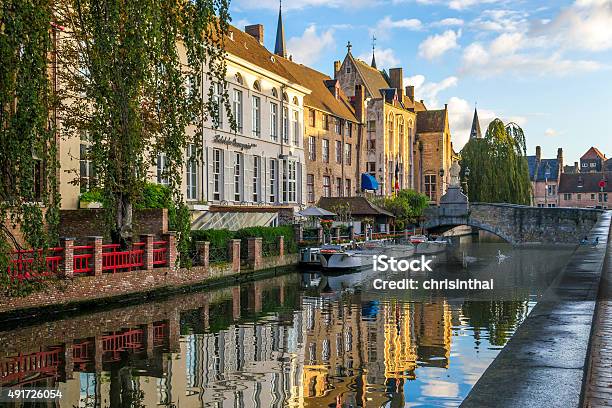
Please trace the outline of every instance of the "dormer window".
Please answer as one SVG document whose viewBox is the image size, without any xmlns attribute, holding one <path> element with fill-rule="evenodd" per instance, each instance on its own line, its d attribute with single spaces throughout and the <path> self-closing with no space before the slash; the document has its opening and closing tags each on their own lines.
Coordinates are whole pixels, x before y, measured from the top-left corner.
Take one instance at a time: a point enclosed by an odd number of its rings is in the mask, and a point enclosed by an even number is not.
<svg viewBox="0 0 612 408">
<path fill-rule="evenodd" d="M 350 74 L 351 73 L 351 69 L 350 65 L 347 65 L 346 70 L 346 74 Z"/>
</svg>

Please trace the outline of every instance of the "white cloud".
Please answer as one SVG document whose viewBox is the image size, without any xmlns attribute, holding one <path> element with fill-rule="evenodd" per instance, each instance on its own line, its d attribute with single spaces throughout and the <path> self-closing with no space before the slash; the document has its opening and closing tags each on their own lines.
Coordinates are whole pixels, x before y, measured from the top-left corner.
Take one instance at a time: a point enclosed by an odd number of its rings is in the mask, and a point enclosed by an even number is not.
<svg viewBox="0 0 612 408">
<path fill-rule="evenodd" d="M 547 136 L 552 137 L 557 135 L 558 133 L 555 129 L 549 128 L 547 128 L 544 133 Z"/>
<path fill-rule="evenodd" d="M 390 68 L 398 66 L 400 62 L 399 58 L 395 54 L 394 50 L 390 48 L 377 48 L 375 51 L 376 64 L 379 69 L 384 68 Z M 365 61 L 369 64 L 371 60 L 372 56 L 370 53 L 363 53 L 358 56 L 359 59 Z"/>
<path fill-rule="evenodd" d="M 471 21 L 469 25 L 472 29 L 481 31 L 502 32 L 514 32 L 518 31 L 525 32 L 528 28 L 528 14 L 522 11 L 503 9 L 484 10 L 475 20 Z"/>
<path fill-rule="evenodd" d="M 529 35 L 536 36 L 542 36 L 565 49 L 578 49 L 595 52 L 612 49 L 612 0 L 577 0 L 573 5 L 563 10 L 553 20 L 534 22 Z"/>
<path fill-rule="evenodd" d="M 450 9 L 457 10 L 463 10 L 469 8 L 473 6 L 478 6 L 486 4 L 491 4 L 500 2 L 502 0 L 416 0 L 416 2 L 420 4 L 433 5 L 447 5 Z M 407 2 L 407 0 L 393 0 L 393 3 L 403 3 Z"/>
<path fill-rule="evenodd" d="M 457 18 L 446 18 L 432 23 L 431 26 L 436 27 L 444 27 L 459 26 L 463 26 L 464 24 L 464 20 Z"/>
<path fill-rule="evenodd" d="M 241 30 L 244 30 L 245 27 L 252 24 L 251 23 L 248 19 L 240 19 L 236 21 L 232 21 L 232 25 L 233 25 Z"/>
<path fill-rule="evenodd" d="M 315 24 L 308 26 L 300 37 L 293 37 L 288 40 L 287 47 L 290 55 L 292 55 L 295 61 L 306 65 L 316 62 L 322 53 L 335 47 L 334 30 L 330 29 L 320 33 L 317 32 L 317 28 Z"/>
<path fill-rule="evenodd" d="M 453 146 L 457 152 L 462 149 L 469 139 L 475 106 L 464 99 L 457 97 L 451 97 L 448 102 L 449 121 L 451 129 Z M 514 122 L 523 127 L 528 122 L 525 117 L 517 115 L 506 115 L 478 106 L 478 113 L 481 129 L 484 136 L 490 122 L 495 118 L 499 118 L 505 123 Z"/>
<path fill-rule="evenodd" d="M 420 31 L 423 27 L 422 23 L 420 20 L 412 18 L 408 19 L 393 20 L 390 16 L 385 16 L 384 18 L 378 21 L 375 27 L 369 30 L 371 35 L 375 35 L 381 39 L 386 39 L 391 37 L 391 29 L 403 29 L 413 31 Z"/>
<path fill-rule="evenodd" d="M 421 74 L 403 79 L 406 85 L 411 85 L 415 86 L 415 99 L 420 100 L 422 98 L 427 106 L 433 109 L 439 108 L 441 105 L 438 100 L 438 94 L 441 92 L 458 85 L 458 78 L 454 76 L 447 77 L 438 82 L 426 82 L 425 76 Z"/>
<path fill-rule="evenodd" d="M 448 51 L 459 47 L 457 41 L 461 34 L 461 30 L 456 31 L 448 30 L 443 33 L 427 37 L 419 46 L 419 56 L 428 60 L 432 60 L 438 58 Z"/>
</svg>

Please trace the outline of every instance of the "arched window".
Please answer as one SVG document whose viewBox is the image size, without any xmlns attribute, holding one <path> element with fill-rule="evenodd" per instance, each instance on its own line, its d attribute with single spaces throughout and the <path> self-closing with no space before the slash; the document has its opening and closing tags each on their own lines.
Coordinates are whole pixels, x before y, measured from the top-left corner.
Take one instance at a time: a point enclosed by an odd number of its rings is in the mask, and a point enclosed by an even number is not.
<svg viewBox="0 0 612 408">
<path fill-rule="evenodd" d="M 394 135 L 394 116 L 391 112 L 388 116 L 387 121 L 387 132 L 388 136 L 389 150 L 393 152 L 395 144 Z"/>
<path fill-rule="evenodd" d="M 299 106 L 299 101 L 297 97 L 295 96 L 294 95 L 292 102 L 293 100 L 293 103 L 294 105 Z"/>
<path fill-rule="evenodd" d="M 405 144 L 404 141 L 405 141 L 404 124 L 404 120 L 403 116 L 399 116 L 398 119 L 398 131 L 399 151 L 400 155 L 403 155 L 404 152 L 403 152 Z"/>
<path fill-rule="evenodd" d="M 288 95 L 285 91 L 283 94 L 283 101 L 288 102 L 289 98 L 288 99 Z"/>
<path fill-rule="evenodd" d="M 253 85 L 253 89 L 257 91 L 261 91 L 261 86 L 260 81 L 256 80 Z"/>
<path fill-rule="evenodd" d="M 278 98 L 278 92 L 276 88 L 272 88 L 272 96 L 276 98 Z"/>
<path fill-rule="evenodd" d="M 241 74 L 240 73 L 236 73 L 235 76 L 235 80 L 237 84 L 243 85 L 243 79 Z"/>
</svg>

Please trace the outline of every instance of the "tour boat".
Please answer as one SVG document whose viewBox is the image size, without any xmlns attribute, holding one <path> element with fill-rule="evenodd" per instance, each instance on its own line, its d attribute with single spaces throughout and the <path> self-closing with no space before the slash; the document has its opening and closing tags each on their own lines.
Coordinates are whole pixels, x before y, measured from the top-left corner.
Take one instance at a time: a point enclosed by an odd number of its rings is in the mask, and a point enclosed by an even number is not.
<svg viewBox="0 0 612 408">
<path fill-rule="evenodd" d="M 317 247 L 311 247 L 307 248 L 304 248 L 300 250 L 299 266 L 305 269 L 313 270 L 316 269 L 320 269 L 321 265 L 321 262 L 319 258 L 319 254 L 321 249 Z"/>
<path fill-rule="evenodd" d="M 410 238 L 410 242 L 413 244 L 419 244 L 423 242 L 427 241 L 427 237 L 424 235 L 412 235 Z"/>
<path fill-rule="evenodd" d="M 443 237 L 439 237 L 432 241 L 426 240 L 416 244 L 416 249 L 415 254 L 431 254 L 440 252 L 445 251 L 449 244 L 449 240 Z"/>
<path fill-rule="evenodd" d="M 319 254 L 320 263 L 323 270 L 340 272 L 350 270 L 357 270 L 366 268 L 373 265 L 373 257 L 383 255 L 399 259 L 408 257 L 414 254 L 415 250 L 414 246 L 410 244 L 394 244 L 378 241 L 369 241 L 362 244 L 359 248 L 353 249 L 345 249 L 338 245 L 328 245 L 321 247 Z"/>
</svg>

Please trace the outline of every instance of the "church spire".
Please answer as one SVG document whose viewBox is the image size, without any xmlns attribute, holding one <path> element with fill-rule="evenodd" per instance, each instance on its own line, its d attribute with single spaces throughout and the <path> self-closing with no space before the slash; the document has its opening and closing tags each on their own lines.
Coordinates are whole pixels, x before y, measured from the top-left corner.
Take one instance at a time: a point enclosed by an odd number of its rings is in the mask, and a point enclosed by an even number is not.
<svg viewBox="0 0 612 408">
<path fill-rule="evenodd" d="M 279 3 L 279 12 L 277 29 L 276 38 L 275 48 L 274 53 L 285 58 L 287 57 L 287 54 L 285 42 L 284 28 L 282 20 L 282 0 Z"/>
<path fill-rule="evenodd" d="M 482 138 L 482 135 L 478 117 L 477 110 L 476 108 L 475 108 L 470 135 L 470 139 L 477 138 L 479 139 Z"/>
<path fill-rule="evenodd" d="M 372 36 L 372 58 L 371 67 L 376 69 L 377 68 L 375 58 L 375 45 L 376 37 L 374 36 Z"/>
</svg>

